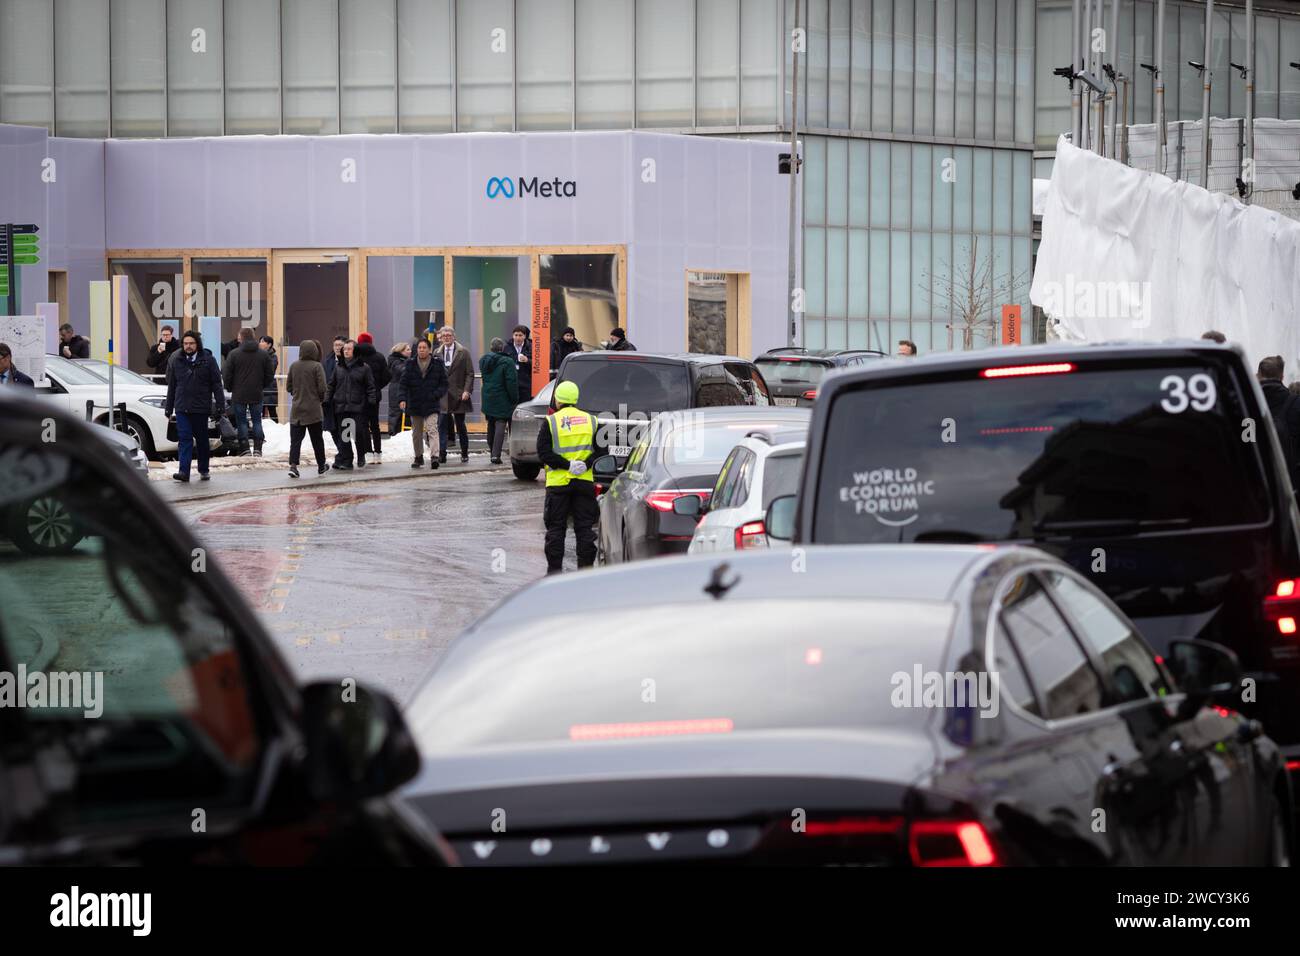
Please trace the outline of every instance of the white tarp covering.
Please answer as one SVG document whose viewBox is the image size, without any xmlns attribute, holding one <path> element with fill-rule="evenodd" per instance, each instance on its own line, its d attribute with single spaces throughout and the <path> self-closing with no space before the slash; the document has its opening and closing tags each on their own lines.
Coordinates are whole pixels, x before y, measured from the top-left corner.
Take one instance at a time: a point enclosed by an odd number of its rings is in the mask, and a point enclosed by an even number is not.
<svg viewBox="0 0 1300 956">
<path fill-rule="evenodd" d="M 1042 234 L 1031 291 L 1031 301 L 1058 322 L 1055 331 L 1063 338 L 1085 340 L 1196 338 L 1209 329 L 1217 329 L 1244 348 L 1252 363 L 1269 354 L 1283 355 L 1291 378 L 1300 362 L 1300 223 L 1263 208 L 1247 206 L 1189 183 L 1134 169 L 1071 145 L 1065 138 L 1060 139 L 1043 215 Z"/>
</svg>

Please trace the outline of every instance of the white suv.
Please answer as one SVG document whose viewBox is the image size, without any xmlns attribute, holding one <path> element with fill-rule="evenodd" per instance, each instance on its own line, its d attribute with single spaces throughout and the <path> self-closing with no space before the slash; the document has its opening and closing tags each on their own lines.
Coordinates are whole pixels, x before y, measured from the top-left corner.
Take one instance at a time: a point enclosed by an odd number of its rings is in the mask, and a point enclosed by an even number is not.
<svg viewBox="0 0 1300 956">
<path fill-rule="evenodd" d="M 775 498 L 794 493 L 799 486 L 806 441 L 806 428 L 751 432 L 732 450 L 724 463 L 688 549 L 691 554 L 770 547 L 764 521 L 767 506 Z"/>
</svg>

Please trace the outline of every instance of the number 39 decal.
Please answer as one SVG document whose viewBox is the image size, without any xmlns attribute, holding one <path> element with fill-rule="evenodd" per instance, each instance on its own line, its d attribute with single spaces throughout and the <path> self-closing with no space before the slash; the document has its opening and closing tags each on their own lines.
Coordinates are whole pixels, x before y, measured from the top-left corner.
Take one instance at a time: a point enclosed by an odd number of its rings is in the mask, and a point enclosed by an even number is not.
<svg viewBox="0 0 1300 956">
<path fill-rule="evenodd" d="M 1161 400 L 1161 407 L 1170 414 L 1178 414 L 1184 412 L 1189 406 L 1196 411 L 1208 411 L 1216 405 L 1217 393 L 1214 379 L 1209 374 L 1197 373 L 1186 379 L 1176 375 L 1169 375 L 1161 380 L 1160 389 L 1168 395 Z"/>
</svg>

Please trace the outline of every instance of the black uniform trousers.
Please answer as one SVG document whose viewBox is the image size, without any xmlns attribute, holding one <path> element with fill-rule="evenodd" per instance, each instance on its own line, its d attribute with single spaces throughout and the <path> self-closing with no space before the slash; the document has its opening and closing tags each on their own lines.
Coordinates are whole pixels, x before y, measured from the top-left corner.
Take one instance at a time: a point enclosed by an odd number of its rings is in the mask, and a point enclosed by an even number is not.
<svg viewBox="0 0 1300 956">
<path fill-rule="evenodd" d="M 549 574 L 561 572 L 565 548 L 566 529 L 569 519 L 573 520 L 578 568 L 594 566 L 596 555 L 596 525 L 600 517 L 594 482 L 581 479 L 572 479 L 567 486 L 554 486 L 546 490 L 543 516 L 546 529 L 544 548 Z"/>
</svg>

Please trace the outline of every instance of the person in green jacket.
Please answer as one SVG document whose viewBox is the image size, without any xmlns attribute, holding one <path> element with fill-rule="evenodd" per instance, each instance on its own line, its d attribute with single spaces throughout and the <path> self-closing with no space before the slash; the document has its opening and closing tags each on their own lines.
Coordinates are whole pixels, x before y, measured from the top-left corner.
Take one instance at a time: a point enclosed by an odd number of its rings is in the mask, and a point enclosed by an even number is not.
<svg viewBox="0 0 1300 956">
<path fill-rule="evenodd" d="M 482 380 L 482 408 L 487 420 L 487 440 L 491 453 L 491 464 L 502 464 L 501 456 L 507 427 L 517 401 L 517 375 L 515 363 L 504 354 L 505 344 L 500 337 L 491 340 L 490 351 L 482 356 L 479 363 Z"/>
</svg>

